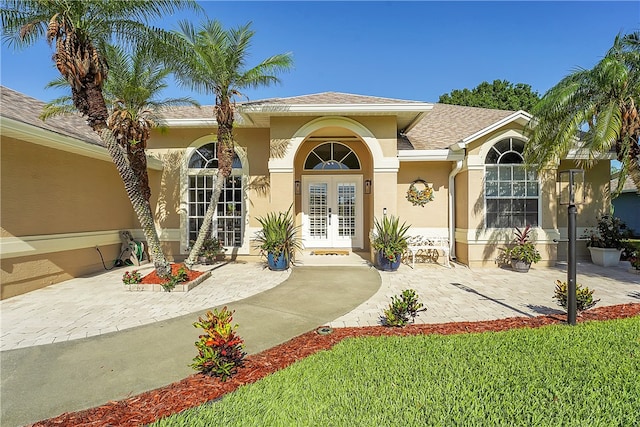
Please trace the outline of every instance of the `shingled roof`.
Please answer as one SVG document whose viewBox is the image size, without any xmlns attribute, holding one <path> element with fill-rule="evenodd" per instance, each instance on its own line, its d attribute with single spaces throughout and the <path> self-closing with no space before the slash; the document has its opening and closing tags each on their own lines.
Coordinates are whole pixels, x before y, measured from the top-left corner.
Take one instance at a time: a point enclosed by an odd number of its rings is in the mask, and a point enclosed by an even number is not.
<svg viewBox="0 0 640 427">
<path fill-rule="evenodd" d="M 321 93 L 290 97 L 267 99 L 244 103 L 243 105 L 251 106 L 275 104 L 282 105 L 317 105 L 350 104 L 359 104 L 363 105 L 370 104 L 403 104 L 412 103 L 421 104 L 424 102 L 418 101 L 404 100 L 389 98 L 377 97 L 338 92 L 325 92 Z"/>
<path fill-rule="evenodd" d="M 433 109 L 420 120 L 411 130 L 406 133 L 406 138 L 415 150 L 445 149 L 471 135 L 513 114 L 513 111 L 491 109 L 442 104 L 434 104 Z M 400 149 L 407 149 L 404 143 Z"/>
<path fill-rule="evenodd" d="M 44 102 L 38 100 L 3 86 L 0 86 L 0 114 L 4 117 L 53 132 L 62 135 L 78 139 L 93 145 L 104 146 L 96 133 L 88 126 L 86 121 L 78 114 L 71 114 L 52 117 L 43 122 L 39 117 L 45 104 Z"/>
</svg>

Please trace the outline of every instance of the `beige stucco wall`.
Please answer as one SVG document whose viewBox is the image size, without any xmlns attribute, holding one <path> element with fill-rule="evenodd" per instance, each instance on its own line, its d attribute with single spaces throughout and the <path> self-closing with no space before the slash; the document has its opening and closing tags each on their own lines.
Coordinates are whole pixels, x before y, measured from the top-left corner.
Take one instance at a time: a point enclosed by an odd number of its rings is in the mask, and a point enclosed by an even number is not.
<svg viewBox="0 0 640 427">
<path fill-rule="evenodd" d="M 112 264 L 119 251 L 118 230 L 138 228 L 122 183 L 113 164 L 109 161 L 99 160 L 2 136 L 0 144 L 0 191 L 2 195 L 0 235 L 3 239 L 3 252 L 1 278 L 3 299 L 88 273 L 99 271 L 103 269 L 99 255 L 95 249 L 96 244 L 100 247 L 106 262 Z M 53 247 L 46 240 L 54 238 L 56 243 Z M 11 252 L 17 247 L 20 252 Z"/>
<path fill-rule="evenodd" d="M 449 210 L 448 205 L 448 178 L 451 166 L 451 162 L 402 162 L 398 173 L 396 202 L 401 220 L 405 221 L 413 227 L 447 229 L 449 220 L 448 215 Z M 423 179 L 434 188 L 434 200 L 427 202 L 424 206 L 414 205 L 405 198 L 411 183 L 418 179 Z"/>
</svg>

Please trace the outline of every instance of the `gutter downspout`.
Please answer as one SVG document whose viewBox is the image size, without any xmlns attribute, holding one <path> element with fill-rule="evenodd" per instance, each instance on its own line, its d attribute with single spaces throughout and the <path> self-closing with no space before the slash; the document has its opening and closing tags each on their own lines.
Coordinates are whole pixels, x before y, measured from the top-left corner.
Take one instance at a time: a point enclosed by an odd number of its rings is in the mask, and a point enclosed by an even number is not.
<svg viewBox="0 0 640 427">
<path fill-rule="evenodd" d="M 459 172 L 462 168 L 463 164 L 463 160 L 458 160 L 455 167 L 449 175 L 449 234 L 450 256 L 451 260 L 456 260 L 455 243 L 455 177 Z"/>
</svg>

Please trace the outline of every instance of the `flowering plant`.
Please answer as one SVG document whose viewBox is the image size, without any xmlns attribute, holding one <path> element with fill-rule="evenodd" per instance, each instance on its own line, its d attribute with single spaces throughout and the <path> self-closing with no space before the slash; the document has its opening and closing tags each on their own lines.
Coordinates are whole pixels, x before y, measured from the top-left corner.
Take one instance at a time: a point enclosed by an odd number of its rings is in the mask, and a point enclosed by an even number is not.
<svg viewBox="0 0 640 427">
<path fill-rule="evenodd" d="M 425 204 L 434 199 L 434 195 L 433 188 L 423 180 L 416 180 L 410 185 L 405 198 L 415 206 L 418 205 L 424 207 Z M 415 183 L 420 183 L 424 185 L 424 189 L 420 190 L 416 187 Z"/>
<path fill-rule="evenodd" d="M 628 259 L 631 264 L 631 266 L 637 270 L 640 270 L 640 254 L 639 256 L 638 252 L 634 252 L 632 256 Z"/>
<path fill-rule="evenodd" d="M 133 272 L 125 271 L 124 275 L 123 276 L 122 280 L 124 284 L 138 284 L 142 282 L 142 277 L 140 273 L 136 270 L 131 271 Z"/>
</svg>

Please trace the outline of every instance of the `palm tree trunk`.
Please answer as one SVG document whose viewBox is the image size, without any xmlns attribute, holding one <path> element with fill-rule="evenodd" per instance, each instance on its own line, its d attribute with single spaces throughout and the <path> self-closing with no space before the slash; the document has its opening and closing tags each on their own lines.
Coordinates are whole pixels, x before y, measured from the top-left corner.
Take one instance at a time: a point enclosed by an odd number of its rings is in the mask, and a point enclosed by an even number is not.
<svg viewBox="0 0 640 427">
<path fill-rule="evenodd" d="M 215 110 L 216 120 L 218 124 L 217 139 L 218 170 L 212 195 L 194 246 L 191 249 L 185 264 L 190 269 L 195 263 L 198 255 L 205 239 L 209 236 L 210 230 L 218 201 L 227 177 L 231 176 L 234 148 L 233 136 L 232 132 L 234 120 L 233 117 L 233 111 L 229 100 L 229 98 L 217 98 Z"/>
<path fill-rule="evenodd" d="M 191 269 L 196 262 L 199 253 L 206 238 L 209 236 L 218 201 L 224 185 L 226 178 L 222 169 L 218 169 L 212 195 L 206 212 L 196 240 L 189 253 L 188 257 L 184 263 L 188 269 Z"/>
<path fill-rule="evenodd" d="M 149 201 L 145 199 L 141 192 L 135 175 L 128 163 L 126 155 L 123 149 L 117 142 L 111 130 L 105 126 L 99 133 L 101 139 L 104 143 L 123 181 L 126 192 L 130 200 L 135 213 L 139 221 L 147 243 L 150 256 L 154 264 L 158 276 L 163 277 L 170 276 L 171 272 L 169 263 L 164 256 L 153 218 L 153 215 Z"/>
<path fill-rule="evenodd" d="M 118 172 L 125 186 L 125 190 L 140 224 L 147 242 L 148 251 L 157 273 L 161 277 L 168 277 L 171 273 L 170 265 L 163 252 L 154 222 L 153 215 L 149 201 L 143 196 L 136 176 L 128 161 L 125 150 L 119 145 L 113 133 L 108 127 L 106 122 L 108 114 L 101 88 L 89 80 L 82 90 L 76 91 L 72 88 L 74 103 L 81 113 L 88 117 L 88 123 L 99 136 L 105 145 Z"/>
</svg>

